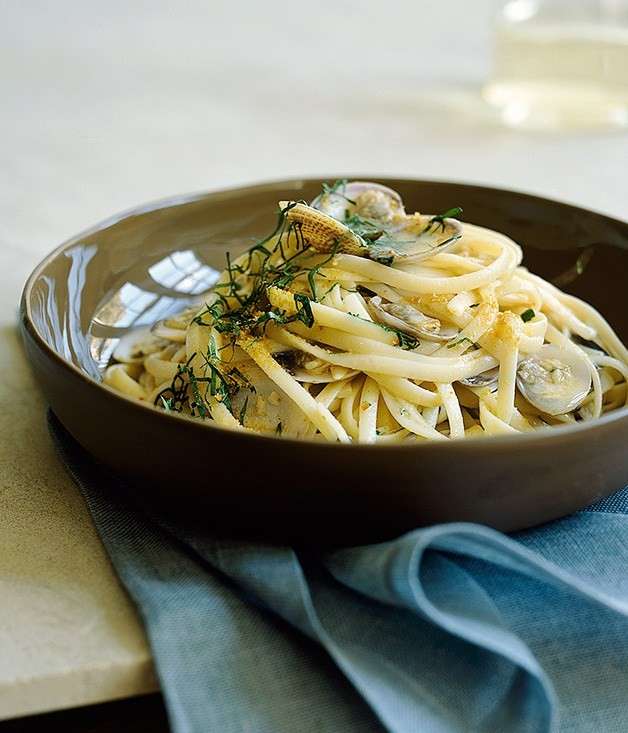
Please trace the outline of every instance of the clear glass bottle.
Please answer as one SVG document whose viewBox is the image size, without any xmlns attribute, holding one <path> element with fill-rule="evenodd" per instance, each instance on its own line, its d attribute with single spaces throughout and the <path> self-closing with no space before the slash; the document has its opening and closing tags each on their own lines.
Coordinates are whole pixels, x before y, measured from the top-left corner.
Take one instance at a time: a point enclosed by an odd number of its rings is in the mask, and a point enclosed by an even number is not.
<svg viewBox="0 0 628 733">
<path fill-rule="evenodd" d="M 512 0 L 503 7 L 496 24 L 493 73 L 483 92 L 485 99 L 499 110 L 503 121 L 512 126 L 534 129 L 586 128 L 628 126 L 628 0 Z"/>
</svg>

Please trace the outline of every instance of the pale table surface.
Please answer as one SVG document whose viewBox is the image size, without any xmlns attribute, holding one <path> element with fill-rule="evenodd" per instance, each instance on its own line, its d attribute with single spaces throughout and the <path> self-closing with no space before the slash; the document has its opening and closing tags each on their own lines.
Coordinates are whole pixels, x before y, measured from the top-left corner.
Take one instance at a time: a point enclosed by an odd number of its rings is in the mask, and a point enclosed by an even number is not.
<svg viewBox="0 0 628 733">
<path fill-rule="evenodd" d="M 479 101 L 478 90 L 489 69 L 489 20 L 496 3 L 489 0 L 386 3 L 356 0 L 304 4 L 223 0 L 178 3 L 71 0 L 0 0 L 0 639 L 0 718 L 124 697 L 157 688 L 149 651 L 134 609 L 114 575 L 77 490 L 58 464 L 45 427 L 45 405 L 24 359 L 15 327 L 20 289 L 29 272 L 48 251 L 69 236 L 116 211 L 166 195 L 289 176 L 366 173 L 473 181 L 532 191 L 626 218 L 628 207 L 628 137 L 624 134 L 533 135 L 503 129 Z"/>
</svg>

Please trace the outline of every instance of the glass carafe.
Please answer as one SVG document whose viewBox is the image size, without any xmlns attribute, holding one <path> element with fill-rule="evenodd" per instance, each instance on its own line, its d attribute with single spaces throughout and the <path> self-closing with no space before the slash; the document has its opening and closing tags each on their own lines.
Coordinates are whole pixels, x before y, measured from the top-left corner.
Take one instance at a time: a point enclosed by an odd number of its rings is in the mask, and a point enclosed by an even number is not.
<svg viewBox="0 0 628 733">
<path fill-rule="evenodd" d="M 512 0 L 504 5 L 496 23 L 493 73 L 484 90 L 484 98 L 498 109 L 504 122 L 513 126 L 537 129 L 554 129 L 628 126 L 628 0 Z"/>
</svg>

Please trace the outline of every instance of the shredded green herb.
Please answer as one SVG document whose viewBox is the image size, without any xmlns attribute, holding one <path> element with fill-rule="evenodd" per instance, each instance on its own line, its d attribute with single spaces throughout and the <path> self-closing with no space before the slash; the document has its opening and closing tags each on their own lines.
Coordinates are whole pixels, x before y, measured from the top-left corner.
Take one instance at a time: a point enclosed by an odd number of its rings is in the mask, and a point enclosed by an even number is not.
<svg viewBox="0 0 628 733">
<path fill-rule="evenodd" d="M 529 308 L 523 312 L 520 316 L 524 323 L 526 323 L 533 319 L 536 315 L 534 310 L 531 308 Z"/>
<path fill-rule="evenodd" d="M 358 314 L 354 313 L 348 313 L 348 315 L 372 325 L 376 325 L 383 330 L 393 334 L 396 336 L 398 342 L 398 346 L 405 350 L 412 350 L 416 348 L 420 345 L 420 341 L 418 338 L 380 322 L 376 321 L 372 321 L 364 318 Z"/>
<path fill-rule="evenodd" d="M 351 200 L 345 195 L 344 191 L 348 183 L 348 179 L 338 179 L 333 184 L 329 184 L 325 182 L 322 184 L 322 188 L 323 194 L 333 194 L 338 195 L 342 197 L 351 204 L 355 204 L 355 201 Z"/>
<path fill-rule="evenodd" d="M 187 401 L 188 386 L 180 367 L 187 368 L 194 355 L 188 361 L 186 365 L 179 365 L 176 373 L 169 387 L 161 391 L 156 397 L 154 403 L 156 405 L 160 404 L 164 407 L 168 405 L 167 410 L 175 412 L 181 412 Z"/>
<path fill-rule="evenodd" d="M 452 207 L 444 212 L 431 218 L 428 225 L 427 229 L 436 224 L 442 225 L 443 230 L 445 225 L 445 219 L 449 218 L 453 218 L 460 219 L 460 218 L 464 210 L 460 207 Z"/>
<path fill-rule="evenodd" d="M 420 343 L 419 339 L 411 335 L 405 333 L 399 330 L 393 329 L 394 332 L 397 337 L 398 341 L 398 345 L 404 350 L 412 350 L 418 347 Z"/>
<path fill-rule="evenodd" d="M 246 414 L 247 409 L 248 405 L 249 397 L 248 394 L 239 413 L 239 421 L 241 425 L 244 425 L 244 421 Z"/>
<path fill-rule="evenodd" d="M 471 345 L 475 345 L 475 344 L 472 340 L 467 337 L 461 337 L 447 344 L 447 349 L 453 348 L 465 342 L 466 341 L 470 343 Z"/>
<path fill-rule="evenodd" d="M 165 411 L 174 411 L 173 400 L 172 398 L 165 398 L 161 393 L 158 397 L 161 401 L 163 407 Z"/>
<path fill-rule="evenodd" d="M 369 251 L 369 258 L 382 264 L 390 266 L 394 260 L 394 255 L 389 254 L 389 250 L 395 250 L 402 249 L 408 242 L 393 236 L 382 227 L 381 223 L 372 221 L 359 215 L 354 213 L 346 217 L 343 223 L 355 234 L 362 240 Z"/>
<path fill-rule="evenodd" d="M 204 398 L 201 394 L 199 384 L 200 379 L 196 377 L 193 371 L 190 367 L 185 367 L 187 372 L 193 397 L 193 401 L 189 404 L 192 410 L 192 415 L 194 415 L 194 410 L 196 409 L 200 417 L 204 419 L 212 415 Z M 215 394 L 213 390 L 211 394 Z"/>
<path fill-rule="evenodd" d="M 338 244 L 336 243 L 333 247 L 329 257 L 322 262 L 308 270 L 307 278 L 309 287 L 312 294 L 312 298 L 315 302 L 318 300 L 315 282 L 315 277 L 319 274 L 320 270 L 332 261 L 337 252 Z"/>
<path fill-rule="evenodd" d="M 294 299 L 297 304 L 297 311 L 294 318 L 303 322 L 308 327 L 312 327 L 314 324 L 314 318 L 311 307 L 309 298 L 303 294 L 295 294 Z"/>
</svg>

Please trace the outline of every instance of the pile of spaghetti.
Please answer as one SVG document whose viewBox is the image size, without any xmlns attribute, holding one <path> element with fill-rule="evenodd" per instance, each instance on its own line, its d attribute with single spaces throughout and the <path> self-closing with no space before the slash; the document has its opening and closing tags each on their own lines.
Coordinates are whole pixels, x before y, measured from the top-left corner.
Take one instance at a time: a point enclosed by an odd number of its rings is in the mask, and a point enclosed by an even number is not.
<svg viewBox="0 0 628 733">
<path fill-rule="evenodd" d="M 203 303 L 121 343 L 103 380 L 111 387 L 164 409 L 212 421 L 222 427 L 298 438 L 367 443 L 437 440 L 530 431 L 599 417 L 602 413 L 624 407 L 627 401 L 628 351 L 596 309 L 521 268 L 521 247 L 503 234 L 459 221 L 459 208 L 439 215 L 407 214 L 398 193 L 375 183 L 341 181 L 325 188 L 313 202 L 281 202 L 277 231 L 236 259 L 227 258 L 227 267 Z"/>
</svg>

